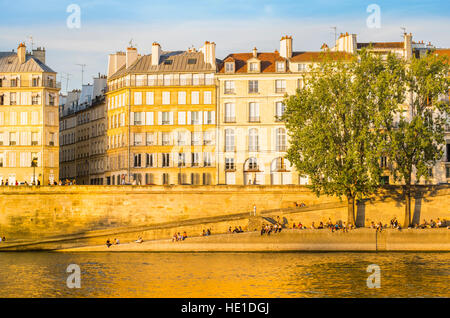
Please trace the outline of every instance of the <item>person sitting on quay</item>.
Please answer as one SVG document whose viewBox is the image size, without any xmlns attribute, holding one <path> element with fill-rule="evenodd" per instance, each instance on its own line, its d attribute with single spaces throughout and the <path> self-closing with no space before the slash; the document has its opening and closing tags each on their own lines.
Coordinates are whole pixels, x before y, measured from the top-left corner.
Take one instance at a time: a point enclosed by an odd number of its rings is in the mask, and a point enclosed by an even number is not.
<svg viewBox="0 0 450 318">
<path fill-rule="evenodd" d="M 112 244 L 110 241 L 109 237 L 106 242 L 106 246 L 109 248 Z"/>
<path fill-rule="evenodd" d="M 211 234 L 211 229 L 207 229 L 207 236 L 210 236 Z"/>
<path fill-rule="evenodd" d="M 232 232 L 232 227 L 230 226 L 228 230 L 228 233 L 231 234 Z"/>
<path fill-rule="evenodd" d="M 183 232 L 182 240 L 184 240 L 188 237 L 186 231 Z"/>
<path fill-rule="evenodd" d="M 143 240 L 141 236 L 139 236 L 138 240 L 134 241 L 137 243 L 143 243 Z"/>
<path fill-rule="evenodd" d="M 119 245 L 120 244 L 119 239 L 115 238 L 114 241 L 114 245 Z"/>
<path fill-rule="evenodd" d="M 323 229 L 324 227 L 324 225 L 322 221 L 321 221 L 318 227 L 318 229 Z"/>
<path fill-rule="evenodd" d="M 174 242 L 178 241 L 177 233 L 174 233 L 173 237 L 172 238 L 172 242 Z"/>
<path fill-rule="evenodd" d="M 206 232 L 203 228 L 202 236 L 206 236 Z"/>
<path fill-rule="evenodd" d="M 265 226 L 263 223 L 261 229 L 260 234 L 261 236 L 265 234 Z"/>
</svg>

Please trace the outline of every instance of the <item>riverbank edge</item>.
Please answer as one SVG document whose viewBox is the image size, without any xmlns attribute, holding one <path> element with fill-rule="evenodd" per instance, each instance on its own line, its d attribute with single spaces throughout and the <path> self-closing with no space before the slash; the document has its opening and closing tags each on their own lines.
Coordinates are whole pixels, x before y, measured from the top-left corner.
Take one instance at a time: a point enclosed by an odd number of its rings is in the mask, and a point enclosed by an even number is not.
<svg viewBox="0 0 450 318">
<path fill-rule="evenodd" d="M 76 247 L 51 250 L 52 252 L 71 253 L 84 252 L 100 252 L 115 253 L 120 252 L 183 253 L 234 253 L 265 252 L 269 253 L 280 252 L 450 252 L 450 230 L 446 229 L 408 229 L 400 231 L 388 229 L 380 233 L 370 229 L 358 229 L 346 233 L 340 232 L 332 233 L 328 230 L 285 230 L 281 233 L 261 236 L 259 232 L 250 232 L 235 234 L 220 234 L 204 237 L 193 237 L 181 242 L 173 242 L 169 239 L 148 241 L 141 243 L 129 242 L 117 245 L 113 245 L 109 248 L 103 245 Z"/>
</svg>

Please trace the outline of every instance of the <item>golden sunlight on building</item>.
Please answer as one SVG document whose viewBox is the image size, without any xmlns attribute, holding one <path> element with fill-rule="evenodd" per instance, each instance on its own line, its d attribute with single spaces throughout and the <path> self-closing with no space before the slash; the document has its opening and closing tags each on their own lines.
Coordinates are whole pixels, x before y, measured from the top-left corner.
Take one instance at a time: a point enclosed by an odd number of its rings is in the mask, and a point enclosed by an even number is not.
<svg viewBox="0 0 450 318">
<path fill-rule="evenodd" d="M 58 98 L 59 86 L 56 82 L 56 73 L 45 64 L 45 49 L 37 48 L 30 53 L 26 51 L 26 45 L 22 43 L 18 46 L 17 52 L 0 52 L 0 183 L 9 185 L 38 183 L 47 185 L 58 180 L 59 173 L 58 126 Z"/>
<path fill-rule="evenodd" d="M 137 184 L 215 184 L 215 162 L 216 90 L 214 79 L 216 71 L 215 43 L 205 42 L 204 46 L 198 51 L 192 48 L 186 51 L 163 51 L 158 43 L 152 43 L 152 54 L 141 56 L 134 47 L 128 47 L 126 53 L 118 52 L 109 56 L 107 106 L 108 104 L 108 139 L 106 184 L 132 183 Z"/>
</svg>

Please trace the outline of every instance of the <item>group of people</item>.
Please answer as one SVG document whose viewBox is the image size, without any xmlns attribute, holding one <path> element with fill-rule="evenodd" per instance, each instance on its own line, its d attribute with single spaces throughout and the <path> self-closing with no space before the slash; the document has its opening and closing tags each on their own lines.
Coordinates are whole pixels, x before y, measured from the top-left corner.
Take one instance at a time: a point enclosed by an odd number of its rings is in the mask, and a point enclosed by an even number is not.
<svg viewBox="0 0 450 318">
<path fill-rule="evenodd" d="M 449 229 L 450 229 L 450 225 L 449 225 L 447 220 L 443 219 L 444 220 L 440 220 L 440 218 L 437 218 L 437 219 L 435 222 L 432 218 L 429 223 L 424 219 L 422 223 L 420 224 L 415 224 L 415 228 L 419 228 L 423 229 L 428 228 L 441 228 L 446 227 Z"/>
<path fill-rule="evenodd" d="M 261 232 L 261 236 L 265 234 L 269 235 L 273 232 L 276 233 L 280 233 L 282 230 L 283 226 L 279 223 L 274 223 L 276 224 L 262 224 Z"/>
<path fill-rule="evenodd" d="M 203 228 L 202 236 L 210 236 L 211 234 L 211 229 L 207 229 L 206 232 Z"/>
<path fill-rule="evenodd" d="M 109 238 L 108 238 L 106 242 L 106 245 L 108 248 L 113 245 L 119 245 L 120 243 L 119 239 L 115 238 L 113 241 L 113 243 L 111 242 Z"/>
<path fill-rule="evenodd" d="M 244 232 L 241 226 L 237 227 L 236 225 L 233 231 L 231 225 L 228 230 L 228 232 L 229 234 L 234 233 L 242 233 Z"/>
<path fill-rule="evenodd" d="M 182 236 L 180 233 L 180 232 L 174 234 L 172 238 L 172 242 L 183 241 L 188 237 L 186 231 L 184 231 Z"/>
<path fill-rule="evenodd" d="M 0 243 L 3 242 L 7 241 L 6 240 L 5 236 L 1 237 L 0 238 Z"/>
</svg>

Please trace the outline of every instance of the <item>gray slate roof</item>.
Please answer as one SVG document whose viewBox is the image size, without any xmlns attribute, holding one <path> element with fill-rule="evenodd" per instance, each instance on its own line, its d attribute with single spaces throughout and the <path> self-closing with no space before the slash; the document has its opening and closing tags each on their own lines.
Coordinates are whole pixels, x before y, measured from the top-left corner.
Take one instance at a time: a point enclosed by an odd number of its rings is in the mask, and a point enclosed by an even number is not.
<svg viewBox="0 0 450 318">
<path fill-rule="evenodd" d="M 22 64 L 19 64 L 19 60 L 16 52 L 0 52 L 0 72 L 10 73 L 29 72 L 42 72 L 57 73 L 46 65 L 31 55 L 26 54 L 26 62 Z"/>
<path fill-rule="evenodd" d="M 146 55 L 139 58 L 127 69 L 125 65 L 121 67 L 118 71 L 111 76 L 110 79 L 118 78 L 128 74 L 137 74 L 160 73 L 183 72 L 215 72 L 216 68 L 207 63 L 204 62 L 204 57 L 202 52 L 173 51 L 171 52 L 162 52 L 160 58 L 159 65 L 152 65 L 152 54 Z M 196 59 L 195 64 L 188 64 L 188 59 Z M 172 60 L 171 64 L 165 64 L 165 60 Z"/>
</svg>

